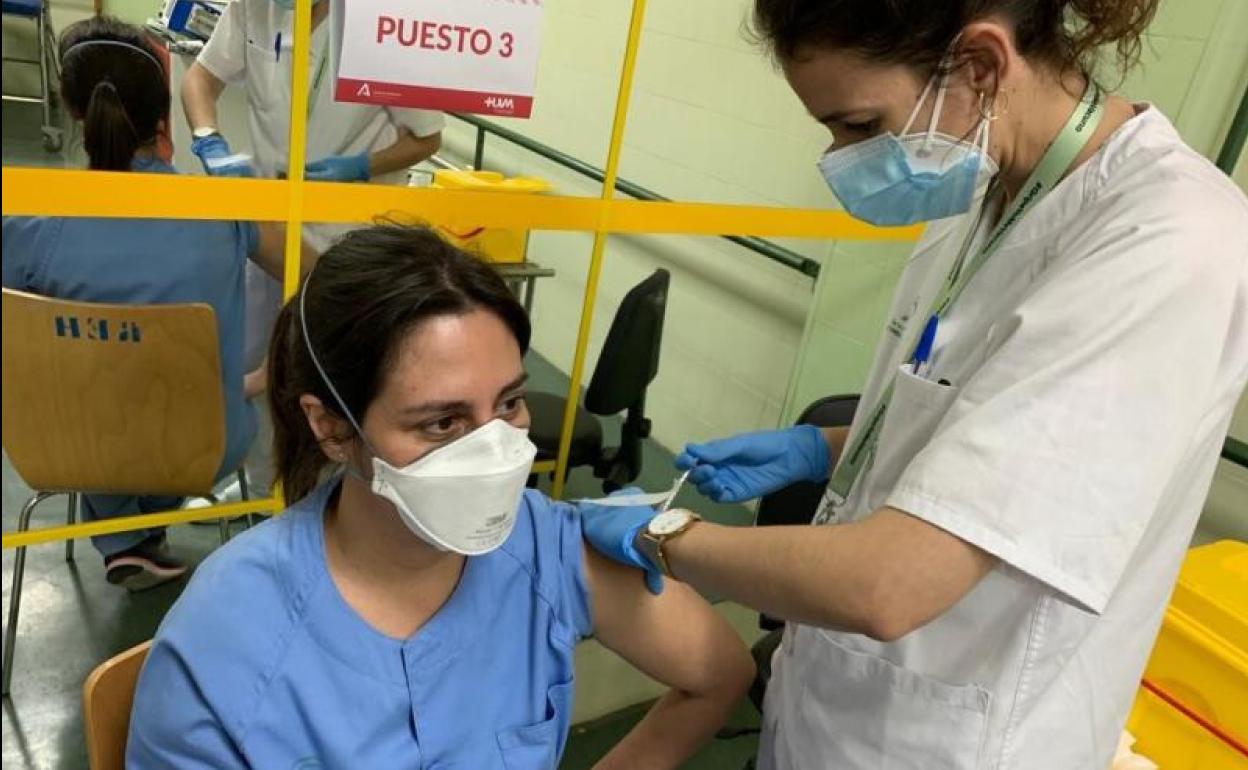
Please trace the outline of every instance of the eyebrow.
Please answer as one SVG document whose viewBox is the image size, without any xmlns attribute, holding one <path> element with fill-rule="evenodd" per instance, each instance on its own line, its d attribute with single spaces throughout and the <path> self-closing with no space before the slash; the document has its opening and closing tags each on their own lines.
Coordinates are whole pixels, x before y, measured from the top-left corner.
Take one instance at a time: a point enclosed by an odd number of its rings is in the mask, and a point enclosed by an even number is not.
<svg viewBox="0 0 1248 770">
<path fill-rule="evenodd" d="M 847 110 L 829 112 L 820 116 L 815 116 L 815 120 L 820 123 L 825 123 L 833 121 L 839 122 L 843 121 L 848 116 L 858 113 L 867 112 L 876 109 L 872 106 L 864 106 Z"/>
<path fill-rule="evenodd" d="M 463 411 L 471 410 L 471 403 L 461 400 L 451 400 L 449 401 L 430 401 L 408 407 L 402 410 L 403 416 L 416 416 L 424 414 Z M 529 374 L 525 372 L 499 390 L 498 398 L 521 387 L 529 380 Z"/>
</svg>

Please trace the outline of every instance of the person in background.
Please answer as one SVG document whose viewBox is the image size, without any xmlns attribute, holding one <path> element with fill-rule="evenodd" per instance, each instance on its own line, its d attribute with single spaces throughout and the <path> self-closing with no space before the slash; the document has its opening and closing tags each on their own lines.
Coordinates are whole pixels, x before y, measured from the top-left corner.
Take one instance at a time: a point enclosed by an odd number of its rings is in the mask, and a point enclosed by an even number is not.
<svg viewBox="0 0 1248 770">
<path fill-rule="evenodd" d="M 181 98 L 193 139 L 192 149 L 210 175 L 283 177 L 288 161 L 294 34 L 293 0 L 236 0 L 227 4 L 208 43 L 182 80 Z M 407 185 L 407 170 L 439 151 L 445 119 L 441 112 L 335 101 L 333 93 L 331 0 L 316 0 L 313 6 L 309 60 L 305 179 L 312 181 L 356 182 Z M 282 285 L 257 269 L 247 270 L 247 303 L 246 366 L 250 372 L 261 364 L 282 298 Z M 249 135 L 255 157 L 250 160 L 233 152 L 218 120 L 217 102 L 228 85 L 242 85 L 247 95 Z M 343 225 L 311 224 L 304 226 L 304 237 L 318 251 L 324 251 L 335 238 L 352 228 Z M 258 489 L 268 488 L 270 460 L 259 447 L 246 466 Z"/>
<path fill-rule="evenodd" d="M 810 526 L 723 527 L 677 512 L 585 506 L 587 538 L 604 553 L 788 620 L 767 690 L 760 768 L 1098 770 L 1108 767 L 1213 476 L 1234 407 L 1248 380 L 1248 200 L 1223 173 L 1185 144 L 1159 108 L 1113 95 L 1098 84 L 1091 65 L 1111 45 L 1127 67 L 1135 61 L 1158 0 L 754 0 L 754 26 L 808 111 L 834 138 L 818 167 L 848 212 L 875 225 L 929 224 L 902 275 L 850 430 L 808 426 L 743 435 L 688 447 L 677 460 L 703 494 L 721 503 L 754 499 L 798 481 L 827 482 L 829 489 Z"/>
<path fill-rule="evenodd" d="M 216 318 L 225 401 L 226 449 L 218 474 L 223 476 L 237 469 L 256 433 L 256 414 L 243 395 L 244 265 L 250 261 L 279 276 L 283 261 L 284 226 L 246 222 L 46 217 L 6 217 L 3 221 L 3 286 L 50 297 L 93 302 L 142 304 L 205 303 L 212 307 Z M 171 103 L 166 71 L 147 45 L 140 29 L 108 17 L 94 17 L 66 27 L 58 45 L 61 64 L 60 94 L 70 116 L 81 123 L 90 169 L 115 172 L 176 173 L 155 154 L 159 129 L 167 120 Z M 104 559 L 107 580 L 135 592 L 180 577 L 188 567 L 169 550 L 163 528 L 92 537 L 92 542 Z M 90 521 L 177 508 L 182 500 L 163 496 L 83 495 L 82 519 Z"/>
<path fill-rule="evenodd" d="M 753 678 L 753 663 L 740 639 L 697 593 L 676 583 L 659 596 L 648 593 L 638 573 L 587 550 L 575 508 L 524 488 L 536 450 L 529 440 L 523 363 L 531 331 L 526 313 L 493 268 L 424 229 L 389 225 L 353 231 L 329 249 L 279 317 L 270 353 L 268 397 L 275 427 L 275 457 L 290 509 L 233 540 L 206 560 L 160 627 L 139 679 L 127 747 L 127 767 L 133 770 L 209 768 L 471 768 L 475 770 L 554 770 L 568 735 L 575 689 L 573 653 L 577 640 L 591 635 L 670 689 L 596 768 L 676 768 L 718 730 Z"/>
</svg>

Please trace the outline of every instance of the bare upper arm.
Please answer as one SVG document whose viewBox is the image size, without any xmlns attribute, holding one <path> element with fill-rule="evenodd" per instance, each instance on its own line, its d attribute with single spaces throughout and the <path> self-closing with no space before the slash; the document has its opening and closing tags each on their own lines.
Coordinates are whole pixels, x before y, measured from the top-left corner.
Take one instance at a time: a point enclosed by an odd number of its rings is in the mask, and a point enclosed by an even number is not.
<svg viewBox="0 0 1248 770">
<path fill-rule="evenodd" d="M 671 687 L 690 692 L 704 692 L 726 686 L 736 686 L 753 676 L 753 662 L 740 637 L 695 590 L 678 581 L 666 580 L 664 591 L 658 596 L 650 594 L 639 571 L 604 558 L 591 548 L 583 546 L 585 570 L 592 598 L 596 638 L 649 676 Z"/>
<path fill-rule="evenodd" d="M 248 256 L 268 274 L 280 282 L 284 280 L 286 224 L 276 222 L 258 222 L 257 227 L 259 236 L 255 252 Z M 299 274 L 301 278 L 309 272 L 319 257 L 319 253 L 305 240 L 301 239 L 300 248 L 300 269 Z"/>
</svg>

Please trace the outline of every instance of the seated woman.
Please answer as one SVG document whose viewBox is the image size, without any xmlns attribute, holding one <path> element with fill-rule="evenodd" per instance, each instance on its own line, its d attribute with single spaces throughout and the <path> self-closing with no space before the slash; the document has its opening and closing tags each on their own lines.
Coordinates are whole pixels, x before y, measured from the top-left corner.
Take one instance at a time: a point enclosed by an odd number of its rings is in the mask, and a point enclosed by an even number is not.
<svg viewBox="0 0 1248 770">
<path fill-rule="evenodd" d="M 299 293 L 280 313 L 270 352 L 268 396 L 274 423 L 277 472 L 292 508 L 231 541 L 203 563 L 157 634 L 139 681 L 128 744 L 128 768 L 388 768 L 553 769 L 562 753 L 572 714 L 574 644 L 589 634 L 671 689 L 599 765 L 622 768 L 675 768 L 713 734 L 753 679 L 753 664 L 741 641 L 697 594 L 674 582 L 659 597 L 647 592 L 641 573 L 607 561 L 585 548 L 576 509 L 524 488 L 536 448 L 528 441 L 523 358 L 530 338 L 530 322 L 495 270 L 423 229 L 382 226 L 355 231 L 327 250 Z"/>
<path fill-rule="evenodd" d="M 3 221 L 3 286 L 57 298 L 94 302 L 139 304 L 206 303 L 215 311 L 224 388 L 227 441 L 219 475 L 235 471 L 256 434 L 256 415 L 243 396 L 244 265 L 248 257 L 269 271 L 280 275 L 284 227 L 243 222 L 44 217 L 6 217 Z M 109 18 L 95 17 L 68 26 L 60 39 L 60 93 L 70 115 L 81 122 L 91 170 L 174 173 L 174 169 L 156 156 L 157 137 L 169 116 L 170 96 L 166 74 L 138 28 Z M 152 587 L 182 575 L 187 567 L 168 550 L 162 527 L 91 538 L 104 558 L 107 580 L 134 591 Z M 87 521 L 177 508 L 181 499 L 158 496 L 85 495 L 81 515 Z"/>
</svg>

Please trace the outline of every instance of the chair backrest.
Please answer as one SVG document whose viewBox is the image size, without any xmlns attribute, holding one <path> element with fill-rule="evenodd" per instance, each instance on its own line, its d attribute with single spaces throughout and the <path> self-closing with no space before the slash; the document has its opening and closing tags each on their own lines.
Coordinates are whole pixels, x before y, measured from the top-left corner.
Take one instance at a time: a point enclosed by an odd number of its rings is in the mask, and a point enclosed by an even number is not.
<svg viewBox="0 0 1248 770">
<path fill-rule="evenodd" d="M 150 640 L 108 659 L 92 671 L 83 685 L 83 709 L 89 768 L 93 770 L 124 770 L 126 746 L 132 708 L 138 677 L 151 645 Z"/>
<path fill-rule="evenodd" d="M 224 401 L 216 324 L 212 308 L 203 304 L 141 306 L 87 303 L 47 298 L 4 289 L 2 323 L 2 443 L 20 477 L 37 490 L 187 495 L 209 492 L 225 449 Z"/>
<path fill-rule="evenodd" d="M 826 483 L 799 482 L 765 496 L 760 501 L 757 512 L 756 525 L 810 524 L 826 488 Z M 798 418 L 797 424 L 808 424 L 820 427 L 838 427 L 851 425 L 859 400 L 859 395 L 842 395 L 821 398 L 807 407 Z"/>
<path fill-rule="evenodd" d="M 670 278 L 668 270 L 660 269 L 626 293 L 613 320 L 588 387 L 584 403 L 587 410 L 598 415 L 612 415 L 642 403 L 647 388 L 657 374 Z"/>
</svg>

